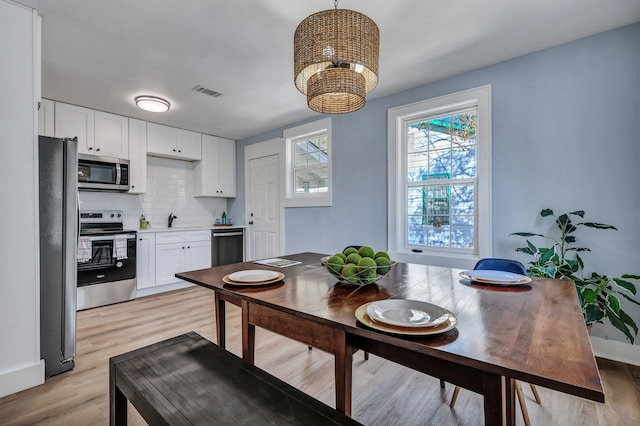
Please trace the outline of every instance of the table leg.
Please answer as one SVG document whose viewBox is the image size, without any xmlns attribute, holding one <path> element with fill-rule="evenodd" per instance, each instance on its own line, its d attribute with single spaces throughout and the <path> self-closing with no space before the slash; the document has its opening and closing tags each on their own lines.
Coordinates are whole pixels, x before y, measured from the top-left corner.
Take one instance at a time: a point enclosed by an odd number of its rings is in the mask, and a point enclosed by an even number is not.
<svg viewBox="0 0 640 426">
<path fill-rule="evenodd" d="M 249 311 L 250 305 L 246 300 L 242 300 L 241 303 L 242 331 L 242 355 L 243 359 L 253 365 L 254 364 L 255 350 L 255 325 L 249 323 Z"/>
<path fill-rule="evenodd" d="M 335 334 L 336 349 L 335 354 L 335 379 L 336 401 L 336 409 L 351 417 L 352 409 L 352 373 L 353 345 L 350 339 L 344 330 L 336 329 Z"/>
<path fill-rule="evenodd" d="M 109 422 L 111 426 L 126 426 L 128 421 L 127 416 L 127 399 L 116 385 L 115 368 L 111 360 L 110 362 L 109 381 L 109 395 L 110 403 Z"/>
<path fill-rule="evenodd" d="M 484 388 L 484 402 L 485 424 L 490 425 L 502 425 L 513 426 L 516 424 L 515 419 L 515 380 L 498 375 L 485 373 L 483 382 Z"/>
<path fill-rule="evenodd" d="M 221 348 L 225 348 L 225 302 L 220 296 L 219 292 L 214 292 L 215 315 L 216 317 L 216 333 L 217 343 Z"/>
</svg>

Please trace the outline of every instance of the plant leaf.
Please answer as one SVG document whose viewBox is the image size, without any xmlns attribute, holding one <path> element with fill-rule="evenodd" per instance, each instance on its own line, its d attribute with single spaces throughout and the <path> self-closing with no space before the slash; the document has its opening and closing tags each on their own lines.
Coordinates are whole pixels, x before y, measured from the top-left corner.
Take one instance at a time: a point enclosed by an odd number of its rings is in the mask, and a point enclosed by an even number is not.
<svg viewBox="0 0 640 426">
<path fill-rule="evenodd" d="M 583 300 L 583 304 L 586 305 L 593 303 L 596 301 L 596 295 L 595 291 L 589 288 L 585 288 L 581 293 L 581 294 Z"/>
<path fill-rule="evenodd" d="M 544 235 L 540 234 L 524 232 L 515 232 L 508 235 L 514 235 L 518 236 L 527 237 L 537 236 L 544 237 Z"/>
<path fill-rule="evenodd" d="M 640 306 L 640 303 L 629 296 L 623 293 L 619 293 L 620 295 L 629 301 L 639 306 Z"/>
<path fill-rule="evenodd" d="M 607 295 L 607 302 L 610 309 L 618 316 L 619 316 L 620 308 L 620 301 L 615 295 L 611 293 Z"/>
<path fill-rule="evenodd" d="M 523 247 L 521 248 L 516 248 L 515 250 L 516 252 L 520 252 L 533 256 L 535 253 L 532 251 L 527 247 Z"/>
<path fill-rule="evenodd" d="M 553 210 L 546 208 L 540 212 L 540 216 L 545 217 L 549 216 L 553 216 L 554 214 Z"/>
<path fill-rule="evenodd" d="M 583 210 L 579 210 L 577 211 L 569 212 L 568 214 L 572 215 L 576 215 L 582 217 L 583 219 L 585 212 Z"/>
<path fill-rule="evenodd" d="M 619 286 L 625 289 L 631 293 L 635 295 L 636 293 L 636 286 L 632 283 L 628 281 L 620 279 L 621 278 L 614 278 L 613 281 Z"/>
<path fill-rule="evenodd" d="M 565 238 L 565 242 L 570 243 L 574 243 L 576 240 L 577 239 L 573 236 L 566 236 Z"/>
<path fill-rule="evenodd" d="M 635 322 L 625 311 L 621 310 L 620 309 L 619 315 L 622 321 L 633 329 L 635 333 L 636 337 L 638 333 L 638 327 Z"/>
<path fill-rule="evenodd" d="M 626 278 L 640 280 L 640 275 L 624 274 L 620 277 L 622 278 Z"/>
<path fill-rule="evenodd" d="M 606 316 L 614 327 L 619 330 L 625 334 L 632 344 L 634 343 L 634 336 L 630 332 L 627 326 L 614 312 L 607 308 L 606 312 Z"/>
<path fill-rule="evenodd" d="M 584 308 L 585 320 L 586 324 L 590 324 L 601 321 L 604 317 L 604 312 L 596 305 L 590 304 L 592 305 L 588 305 Z"/>
<path fill-rule="evenodd" d="M 610 229 L 617 230 L 617 228 L 611 225 L 589 222 L 583 222 L 585 223 L 581 223 L 578 225 L 583 225 L 587 227 L 599 229 Z"/>
<path fill-rule="evenodd" d="M 566 214 L 562 214 L 562 215 L 558 217 L 556 221 L 559 226 L 561 227 L 566 224 L 569 223 L 571 223 L 571 221 L 568 215 Z"/>
</svg>

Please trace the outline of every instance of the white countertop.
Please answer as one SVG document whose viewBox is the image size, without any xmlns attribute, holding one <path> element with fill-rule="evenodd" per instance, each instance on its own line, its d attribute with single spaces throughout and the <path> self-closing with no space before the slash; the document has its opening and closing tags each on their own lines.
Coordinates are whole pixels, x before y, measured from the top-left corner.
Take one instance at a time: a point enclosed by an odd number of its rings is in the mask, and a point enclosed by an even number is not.
<svg viewBox="0 0 640 426">
<path fill-rule="evenodd" d="M 229 226 L 186 226 L 182 227 L 178 226 L 169 228 L 167 227 L 162 228 L 160 227 L 152 227 L 145 229 L 138 229 L 137 232 L 140 233 L 147 233 L 170 232 L 177 232 L 198 231 L 202 230 L 223 229 L 242 229 L 246 227 L 245 225 L 233 225 Z"/>
</svg>

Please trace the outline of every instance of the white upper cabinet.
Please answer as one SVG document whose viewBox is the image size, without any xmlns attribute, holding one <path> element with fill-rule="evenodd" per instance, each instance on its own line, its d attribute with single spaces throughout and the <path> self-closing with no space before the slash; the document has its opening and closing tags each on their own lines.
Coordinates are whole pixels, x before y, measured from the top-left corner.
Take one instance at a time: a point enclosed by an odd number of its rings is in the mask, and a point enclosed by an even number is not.
<svg viewBox="0 0 640 426">
<path fill-rule="evenodd" d="M 62 138 L 69 138 L 78 137 L 78 153 L 84 153 L 93 154 L 94 142 L 94 111 L 89 109 L 57 102 L 55 104 L 55 137 Z"/>
<path fill-rule="evenodd" d="M 145 193 L 147 190 L 147 122 L 134 119 L 129 119 L 129 151 L 130 169 L 129 173 L 130 185 L 129 193 L 136 194 Z"/>
<path fill-rule="evenodd" d="M 46 99 L 41 99 L 38 112 L 38 134 L 44 136 L 55 137 L 54 116 L 54 101 Z"/>
<path fill-rule="evenodd" d="M 129 159 L 128 119 L 127 117 L 112 114 L 99 111 L 95 111 L 95 141 L 94 154 L 97 155 Z"/>
<path fill-rule="evenodd" d="M 150 155 L 171 158 L 193 161 L 202 159 L 201 142 L 201 134 L 194 132 L 157 124 L 153 123 L 147 123 L 147 154 Z"/>
<path fill-rule="evenodd" d="M 202 135 L 202 160 L 195 165 L 194 172 L 194 196 L 199 197 L 219 197 L 232 198 L 236 196 L 235 157 L 235 141 L 208 135 Z"/>
<path fill-rule="evenodd" d="M 55 137 L 78 137 L 78 153 L 129 159 L 128 125 L 128 118 L 121 116 L 67 104 L 55 102 Z"/>
</svg>

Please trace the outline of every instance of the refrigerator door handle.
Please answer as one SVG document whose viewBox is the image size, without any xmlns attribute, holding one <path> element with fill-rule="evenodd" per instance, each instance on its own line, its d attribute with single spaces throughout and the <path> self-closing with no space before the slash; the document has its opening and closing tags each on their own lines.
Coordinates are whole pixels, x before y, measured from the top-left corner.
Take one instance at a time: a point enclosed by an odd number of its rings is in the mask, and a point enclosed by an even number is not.
<svg viewBox="0 0 640 426">
<path fill-rule="evenodd" d="M 65 222 L 64 227 L 63 244 L 65 255 L 63 298 L 64 307 L 63 312 L 62 355 L 62 359 L 71 359 L 75 357 L 77 291 L 77 266 L 76 262 L 77 256 L 79 202 L 78 189 L 78 179 L 77 138 L 65 140 L 64 146 L 65 170 L 64 184 L 65 188 L 64 212 Z"/>
</svg>

